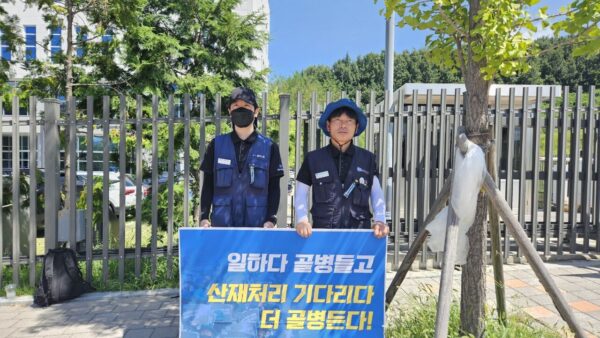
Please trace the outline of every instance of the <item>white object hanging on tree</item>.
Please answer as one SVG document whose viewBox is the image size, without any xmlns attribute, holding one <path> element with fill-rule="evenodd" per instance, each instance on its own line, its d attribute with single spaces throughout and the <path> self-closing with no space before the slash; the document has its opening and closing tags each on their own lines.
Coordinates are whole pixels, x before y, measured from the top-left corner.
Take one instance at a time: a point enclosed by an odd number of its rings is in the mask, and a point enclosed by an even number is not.
<svg viewBox="0 0 600 338">
<path fill-rule="evenodd" d="M 459 223 L 458 240 L 455 264 L 462 265 L 466 263 L 466 259 L 469 247 L 467 232 L 473 223 L 475 218 L 478 194 L 481 188 L 486 171 L 485 156 L 481 148 L 467 139 L 467 151 L 464 155 L 457 147 L 455 151 L 454 160 L 455 168 L 450 199 L 449 203 L 451 204 L 458 218 Z M 447 223 L 448 207 L 445 207 L 426 228 L 432 234 L 428 242 L 428 247 L 434 252 L 443 252 L 445 240 Z"/>
</svg>

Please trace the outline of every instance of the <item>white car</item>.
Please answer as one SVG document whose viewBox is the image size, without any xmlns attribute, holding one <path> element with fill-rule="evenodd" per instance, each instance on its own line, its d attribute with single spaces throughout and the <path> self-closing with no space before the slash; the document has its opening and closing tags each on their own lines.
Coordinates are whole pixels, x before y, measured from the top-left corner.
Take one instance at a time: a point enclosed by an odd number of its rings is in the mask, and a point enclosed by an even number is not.
<svg viewBox="0 0 600 338">
<path fill-rule="evenodd" d="M 118 215 L 120 210 L 120 173 L 114 172 L 109 172 L 109 210 L 116 215 Z M 130 209 L 134 208 L 136 204 L 136 185 L 130 175 L 126 173 L 124 180 L 125 186 L 124 190 L 125 198 L 125 208 Z M 142 199 L 146 197 L 149 193 L 149 189 L 143 185 L 142 188 Z M 101 171 L 93 171 L 93 177 L 103 177 L 104 173 Z M 77 175 L 87 179 L 87 172 L 78 170 Z"/>
</svg>

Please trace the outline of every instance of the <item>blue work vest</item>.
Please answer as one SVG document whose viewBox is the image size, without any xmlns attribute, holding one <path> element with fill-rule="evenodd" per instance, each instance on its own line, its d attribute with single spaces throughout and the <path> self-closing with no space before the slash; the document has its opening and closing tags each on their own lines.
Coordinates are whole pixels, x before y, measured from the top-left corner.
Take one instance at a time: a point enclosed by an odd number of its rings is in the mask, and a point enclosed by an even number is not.
<svg viewBox="0 0 600 338">
<path fill-rule="evenodd" d="M 373 182 L 373 175 L 370 171 L 375 161 L 375 155 L 369 151 L 356 147 L 345 182 L 341 182 L 334 160 L 328 146 L 308 153 L 306 159 L 309 165 L 312 182 L 312 198 L 313 204 L 311 210 L 313 228 L 371 229 L 371 215 L 369 207 L 369 201 L 371 189 Z M 345 195 L 354 182 L 354 188 Z"/>
<path fill-rule="evenodd" d="M 262 227 L 267 218 L 268 191 L 270 152 L 272 143 L 270 139 L 259 134 L 249 150 L 245 165 L 239 170 L 233 142 L 230 134 L 216 136 L 214 146 L 214 191 L 212 205 L 211 224 L 215 227 Z"/>
</svg>

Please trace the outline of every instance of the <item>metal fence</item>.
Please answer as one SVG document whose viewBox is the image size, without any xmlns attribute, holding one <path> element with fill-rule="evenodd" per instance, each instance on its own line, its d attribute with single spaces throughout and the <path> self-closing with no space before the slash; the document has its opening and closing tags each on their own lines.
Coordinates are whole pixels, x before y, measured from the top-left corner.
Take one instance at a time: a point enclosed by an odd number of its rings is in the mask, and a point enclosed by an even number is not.
<svg viewBox="0 0 600 338">
<path fill-rule="evenodd" d="M 30 286 L 36 282 L 35 264 L 45 252 L 38 252 L 38 229 L 43 227 L 45 251 L 65 241 L 86 262 L 85 277 L 91 281 L 94 262 L 101 262 L 102 280 L 109 281 L 110 261 L 117 261 L 117 279 L 122 282 L 127 272 L 140 276 L 143 260 L 148 259 L 155 278 L 158 256 L 166 257 L 168 276 L 172 275 L 177 251 L 176 227 L 194 224 L 193 210 L 198 205 L 202 176 L 191 186 L 192 168 L 197 169 L 210 139 L 226 129 L 227 117 L 219 95 L 213 98 L 185 95 L 180 98 L 170 97 L 163 102 L 157 98 L 91 97 L 61 105 L 59 101 L 30 99 L 23 103 L 14 95 L 8 105 L 2 101 L 2 136 L 0 144 L 4 177 L 0 182 L 1 227 L 0 236 L 0 286 L 3 266 L 11 265 L 14 271 L 27 264 Z M 538 250 L 544 256 L 578 252 L 600 251 L 600 185 L 598 164 L 600 160 L 600 118 L 595 102 L 595 87 L 590 88 L 585 102 L 583 88 L 577 88 L 574 102 L 569 101 L 569 88 L 563 88 L 559 96 L 553 87 L 547 96 L 540 87 L 530 94 L 529 87 L 511 88 L 506 96 L 499 88 L 490 98 L 489 122 L 496 136 L 498 173 L 498 184 Z M 389 240 L 390 262 L 396 266 L 420 229 L 430 207 L 451 169 L 454 139 L 463 114 L 461 89 L 438 92 L 400 89 L 378 103 L 373 92 L 363 107 L 369 118 L 366 132 L 354 141 L 376 153 L 386 194 L 392 235 Z M 295 112 L 290 113 L 290 95 L 281 95 L 278 110 L 268 106 L 267 94 L 263 94 L 262 112 L 276 111 L 260 115 L 260 132 L 268 134 L 270 124 L 275 124 L 269 133 L 279 144 L 286 175 L 281 179 L 281 192 L 287 191 L 291 173 L 297 172 L 306 152 L 327 144 L 329 139 L 318 130 L 317 121 L 324 106 L 333 99 L 331 93 L 320 99 L 314 93 L 308 101 L 298 94 L 294 97 Z M 80 200 L 79 193 L 61 203 L 61 159 L 67 142 L 71 144 L 70 154 L 75 164 L 69 168 L 71 187 L 78 187 L 78 173 L 87 177 L 81 187 L 86 199 Z M 282 192 L 278 217 L 280 226 L 289 226 L 293 221 L 293 197 Z M 510 237 L 503 234 L 505 259 L 521 256 Z M 129 174 L 134 178 L 133 212 L 128 212 L 126 194 Z M 102 177 L 101 197 L 94 201 L 94 175 Z M 158 246 L 159 222 L 166 223 L 165 245 Z M 162 186 L 166 195 L 166 212 L 159 208 L 159 192 Z M 118 187 L 118 209 L 110 210 L 116 203 L 110 194 L 113 183 Z M 131 224 L 134 241 L 126 245 L 126 224 Z M 423 250 L 421 263 L 438 259 L 427 250 Z M 147 227 L 150 232 L 150 245 L 142 245 L 142 233 Z M 145 201 L 143 178 L 149 179 L 150 194 Z M 149 222 L 143 222 L 144 204 L 150 213 Z M 110 240 L 111 222 L 116 230 L 115 243 Z M 175 196 L 177 183 L 184 189 L 180 197 Z M 43 184 L 34 174 L 43 168 Z M 68 214 L 59 216 L 61 205 L 67 206 Z M 126 270 L 126 261 L 133 261 L 133 272 Z M 13 273 L 13 283 L 19 283 L 19 275 Z M 357 92 L 354 99 L 363 102 L 361 93 Z"/>
</svg>

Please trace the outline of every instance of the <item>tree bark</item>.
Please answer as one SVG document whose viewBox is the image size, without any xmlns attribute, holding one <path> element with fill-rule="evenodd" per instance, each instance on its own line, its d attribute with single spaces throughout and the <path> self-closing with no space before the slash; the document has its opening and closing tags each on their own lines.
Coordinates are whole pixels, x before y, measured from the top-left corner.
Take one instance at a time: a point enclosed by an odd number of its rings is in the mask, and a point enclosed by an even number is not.
<svg viewBox="0 0 600 338">
<path fill-rule="evenodd" d="M 487 245 L 487 197 L 481 192 L 478 197 L 476 216 L 472 226 L 467 234 L 469 241 L 469 250 L 466 263 L 463 267 L 461 279 L 461 330 L 476 337 L 483 337 L 485 330 L 484 322 L 486 293 L 485 284 L 485 261 Z M 466 65 L 464 75 L 467 93 L 465 103 L 465 116 L 463 123 L 466 128 L 469 139 L 486 149 L 490 139 L 488 119 L 488 93 L 492 82 L 484 79 L 481 71 L 483 64 L 474 60 L 470 47 L 466 57 Z M 480 23 L 475 19 L 480 7 L 479 0 L 469 0 L 469 31 L 477 28 Z M 475 43 L 476 36 L 469 34 L 469 46 Z"/>
<path fill-rule="evenodd" d="M 67 0 L 65 3 L 66 16 L 67 46 L 65 53 L 65 69 L 66 79 L 65 86 L 67 110 L 67 116 L 75 107 L 71 107 L 73 94 L 73 33 L 72 35 L 74 16 L 74 5 L 71 0 Z M 65 209 L 69 209 L 70 194 L 74 193 L 76 191 L 75 187 L 71 187 L 70 180 L 71 175 L 70 170 L 72 163 L 70 152 L 70 148 L 75 146 L 71 144 L 69 138 L 71 125 L 65 124 L 65 137 L 67 141 L 65 144 L 65 159 L 64 163 L 65 179 L 64 183 L 65 203 Z"/>
<path fill-rule="evenodd" d="M 485 302 L 486 298 L 485 291 L 485 262 L 487 230 L 486 224 L 487 206 L 487 200 L 484 194 L 480 193 L 478 197 L 476 216 L 473 224 L 467 234 L 469 241 L 469 253 L 462 272 L 461 295 L 461 330 L 476 337 L 482 337 L 484 333 Z M 482 79 L 479 71 L 480 67 L 471 60 L 466 81 L 467 91 L 465 106 L 466 110 L 464 123 L 470 140 L 485 148 L 489 141 L 487 114 L 487 102 L 490 83 Z"/>
</svg>

